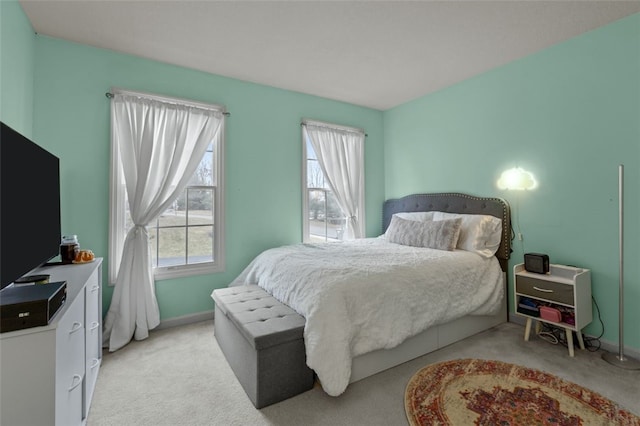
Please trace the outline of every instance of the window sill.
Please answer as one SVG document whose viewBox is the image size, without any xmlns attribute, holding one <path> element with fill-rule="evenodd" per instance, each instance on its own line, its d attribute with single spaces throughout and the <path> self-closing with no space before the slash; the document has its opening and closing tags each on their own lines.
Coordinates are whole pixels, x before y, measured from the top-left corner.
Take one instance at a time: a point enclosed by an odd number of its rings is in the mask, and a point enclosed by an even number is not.
<svg viewBox="0 0 640 426">
<path fill-rule="evenodd" d="M 154 280 L 165 280 L 186 277 L 199 275 L 203 275 L 221 272 L 225 272 L 223 265 L 212 263 L 204 263 L 206 264 L 184 265 L 172 267 L 167 267 L 159 269 L 154 269 Z"/>
</svg>

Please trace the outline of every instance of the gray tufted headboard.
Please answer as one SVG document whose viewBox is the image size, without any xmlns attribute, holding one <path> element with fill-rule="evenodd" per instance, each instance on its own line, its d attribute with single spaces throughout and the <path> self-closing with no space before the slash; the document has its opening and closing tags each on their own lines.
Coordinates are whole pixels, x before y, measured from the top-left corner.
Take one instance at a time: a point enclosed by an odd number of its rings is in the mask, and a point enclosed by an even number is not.
<svg viewBox="0 0 640 426">
<path fill-rule="evenodd" d="M 502 237 L 499 249 L 495 255 L 500 262 L 502 270 L 506 272 L 511 252 L 511 224 L 509 204 L 504 199 L 496 198 L 478 197 L 460 193 L 435 193 L 431 194 L 418 194 L 410 195 L 397 199 L 391 199 L 384 202 L 383 209 L 383 233 L 388 228 L 393 214 L 401 212 L 439 211 L 453 213 L 476 214 L 487 214 L 502 219 Z"/>
</svg>

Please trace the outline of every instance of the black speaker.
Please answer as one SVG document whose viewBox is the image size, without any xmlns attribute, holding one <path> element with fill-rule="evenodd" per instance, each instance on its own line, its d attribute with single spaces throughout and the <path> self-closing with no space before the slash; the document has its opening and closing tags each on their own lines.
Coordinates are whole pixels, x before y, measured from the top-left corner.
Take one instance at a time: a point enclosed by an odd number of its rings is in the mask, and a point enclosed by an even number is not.
<svg viewBox="0 0 640 426">
<path fill-rule="evenodd" d="M 545 254 L 535 253 L 524 253 L 524 262 L 525 270 L 529 272 L 537 273 L 542 274 L 547 274 L 549 271 L 549 256 Z"/>
<path fill-rule="evenodd" d="M 13 286 L 3 289 L 0 295 L 0 333 L 18 330 L 33 327 L 47 325 L 64 304 L 66 300 L 67 292 L 66 280 L 44 284 L 34 284 L 22 286 Z"/>
</svg>

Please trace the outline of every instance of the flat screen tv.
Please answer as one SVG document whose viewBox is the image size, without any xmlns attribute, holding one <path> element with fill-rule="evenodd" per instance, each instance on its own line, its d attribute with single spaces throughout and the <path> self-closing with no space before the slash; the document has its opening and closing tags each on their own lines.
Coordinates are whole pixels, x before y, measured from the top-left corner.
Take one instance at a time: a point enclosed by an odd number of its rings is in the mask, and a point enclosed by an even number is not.
<svg viewBox="0 0 640 426">
<path fill-rule="evenodd" d="M 5 124 L 0 122 L 1 127 L 0 138 L 0 289 L 8 285 L 58 255 L 61 240 L 59 159 Z"/>
</svg>

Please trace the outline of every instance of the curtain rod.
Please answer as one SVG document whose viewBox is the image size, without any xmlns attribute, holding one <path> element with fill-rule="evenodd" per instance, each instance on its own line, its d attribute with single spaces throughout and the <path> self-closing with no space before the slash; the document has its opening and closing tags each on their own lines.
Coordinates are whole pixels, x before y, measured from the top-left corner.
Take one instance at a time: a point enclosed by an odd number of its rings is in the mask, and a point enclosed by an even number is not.
<svg viewBox="0 0 640 426">
<path fill-rule="evenodd" d="M 105 95 L 108 99 L 112 99 L 114 96 L 114 94 L 110 92 L 106 92 Z M 231 113 L 227 111 L 224 111 L 221 113 L 225 116 L 231 116 Z"/>
<path fill-rule="evenodd" d="M 339 130 L 355 133 L 363 133 L 366 138 L 369 135 L 362 129 L 352 127 L 337 125 L 329 123 L 319 121 L 311 120 L 304 119 L 300 124 L 302 126 L 309 125 Z"/>
</svg>

